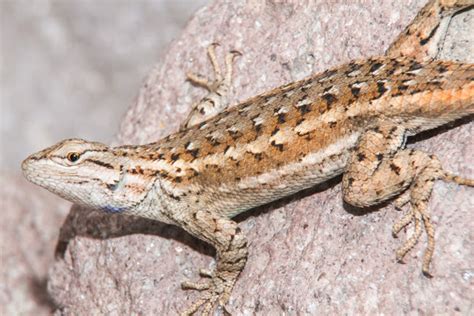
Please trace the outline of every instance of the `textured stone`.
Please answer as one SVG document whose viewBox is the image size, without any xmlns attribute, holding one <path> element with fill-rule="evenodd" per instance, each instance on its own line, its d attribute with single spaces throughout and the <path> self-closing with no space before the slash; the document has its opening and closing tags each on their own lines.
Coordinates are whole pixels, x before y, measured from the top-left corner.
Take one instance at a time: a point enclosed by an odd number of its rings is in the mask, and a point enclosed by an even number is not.
<svg viewBox="0 0 474 316">
<path fill-rule="evenodd" d="M 391 226 L 402 214 L 389 205 L 361 212 L 343 205 L 338 178 L 321 186 L 239 216 L 237 220 L 250 241 L 250 256 L 246 267 L 236 284 L 228 308 L 234 315 L 317 314 L 450 314 L 457 312 L 467 315 L 472 307 L 473 228 L 470 219 L 474 202 L 472 189 L 438 182 L 429 206 L 436 229 L 437 246 L 432 268 L 435 278 L 429 279 L 421 275 L 421 259 L 425 239 L 407 256 L 405 265 L 395 263 L 394 251 L 412 231 L 411 227 L 397 239 L 391 238 Z M 271 88 L 353 59 L 380 54 L 425 2 L 420 0 L 347 2 L 343 1 L 298 2 L 276 1 L 214 1 L 191 20 L 180 38 L 173 43 L 164 57 L 154 68 L 122 123 L 119 143 L 147 143 L 176 130 L 192 103 L 205 93 L 185 82 L 185 72 L 191 70 L 211 73 L 205 54 L 205 47 L 212 42 L 221 42 L 221 53 L 235 48 L 244 54 L 236 63 L 235 87 L 230 99 L 233 104 Z M 175 313 L 192 302 L 198 293 L 181 291 L 179 282 L 186 278 L 197 278 L 197 268 L 213 266 L 212 250 L 180 229 L 146 220 L 106 215 L 74 207 L 62 229 L 58 260 L 50 274 L 49 291 L 64 314 L 135 314 L 146 315 Z M 420 136 L 414 146 L 437 154 L 447 169 L 468 176 L 473 176 L 473 123 L 466 123 L 444 132 L 440 130 Z M 464 60 L 473 62 L 472 50 L 457 44 L 445 45 L 445 56 L 462 56 Z M 474 29 L 472 11 L 456 17 L 453 28 Z M 452 29 L 457 39 L 449 43 L 467 42 L 474 45 L 471 32 Z"/>
<path fill-rule="evenodd" d="M 28 183 L 20 176 L 2 173 L 0 177 L 0 197 L 2 213 L 2 219 L 0 223 L 0 260 L 1 264 L 0 283 L 0 315 L 50 315 L 55 308 L 54 304 L 46 291 L 47 273 L 54 260 L 53 254 L 60 227 L 70 207 L 71 203 L 54 196 L 48 192 Z"/>
</svg>

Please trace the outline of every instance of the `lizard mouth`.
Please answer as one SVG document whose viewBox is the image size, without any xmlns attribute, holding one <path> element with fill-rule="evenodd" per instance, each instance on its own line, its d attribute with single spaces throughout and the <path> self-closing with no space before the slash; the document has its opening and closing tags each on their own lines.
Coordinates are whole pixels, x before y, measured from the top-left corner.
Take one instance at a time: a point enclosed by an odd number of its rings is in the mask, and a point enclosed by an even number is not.
<svg viewBox="0 0 474 316">
<path fill-rule="evenodd" d="M 32 177 L 32 172 L 34 168 L 32 166 L 32 156 L 30 156 L 23 161 L 21 165 L 22 172 L 26 179 L 31 182 L 35 184 L 34 177 Z"/>
</svg>

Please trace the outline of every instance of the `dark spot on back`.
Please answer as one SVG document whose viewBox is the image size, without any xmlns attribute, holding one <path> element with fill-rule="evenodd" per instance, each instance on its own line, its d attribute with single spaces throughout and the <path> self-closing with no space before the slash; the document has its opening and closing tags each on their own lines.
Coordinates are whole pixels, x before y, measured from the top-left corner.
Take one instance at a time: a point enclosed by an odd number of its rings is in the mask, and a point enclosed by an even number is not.
<svg viewBox="0 0 474 316">
<path fill-rule="evenodd" d="M 432 80 L 434 81 L 430 81 L 429 84 L 434 86 L 439 87 L 442 85 L 442 82 L 441 82 L 437 80 Z"/>
<path fill-rule="evenodd" d="M 357 87 L 351 87 L 351 92 L 354 97 L 358 97 L 361 89 Z"/>
<path fill-rule="evenodd" d="M 350 62 L 348 66 L 349 66 L 349 69 L 344 73 L 347 75 L 348 75 L 355 71 L 360 69 L 363 66 L 360 64 L 358 64 L 353 61 L 351 62 Z"/>
<path fill-rule="evenodd" d="M 283 144 L 275 144 L 277 143 L 273 140 L 271 143 L 272 146 L 276 147 L 279 151 L 283 151 Z"/>
<path fill-rule="evenodd" d="M 412 62 L 408 70 L 411 71 L 417 70 L 422 68 L 422 66 L 419 62 L 415 61 L 412 61 Z"/>
<path fill-rule="evenodd" d="M 285 113 L 281 113 L 279 114 L 278 115 L 278 121 L 281 125 L 282 124 L 286 122 Z"/>
<path fill-rule="evenodd" d="M 383 64 L 379 62 L 375 62 L 370 68 L 370 72 L 372 73 L 379 69 Z"/>
<path fill-rule="evenodd" d="M 377 97 L 378 98 L 382 96 L 387 90 L 385 86 L 385 83 L 383 82 L 377 82 L 377 90 L 379 94 Z"/>
<path fill-rule="evenodd" d="M 422 46 L 427 44 L 429 40 L 433 37 L 437 30 L 439 26 L 439 23 L 430 33 L 426 38 L 424 38 L 419 41 Z M 441 11 L 445 10 L 444 9 L 443 5 L 442 7 L 441 5 Z"/>
<path fill-rule="evenodd" d="M 336 100 L 337 102 L 337 98 L 332 94 L 328 93 L 324 94 L 323 93 L 322 98 L 326 101 L 328 106 L 332 106 L 330 105 L 335 102 Z"/>
<path fill-rule="evenodd" d="M 176 161 L 179 159 L 180 155 L 179 153 L 173 153 L 171 156 L 171 160 Z"/>
<path fill-rule="evenodd" d="M 334 87 L 331 85 L 329 86 L 325 88 L 324 87 L 323 93 L 325 93 L 332 89 Z"/>
<path fill-rule="evenodd" d="M 400 173 L 401 168 L 393 163 L 391 163 L 390 166 L 391 170 L 395 172 L 398 176 Z"/>
<path fill-rule="evenodd" d="M 319 80 L 324 79 L 328 79 L 333 76 L 333 75 L 337 73 L 335 70 L 327 70 L 325 71 L 324 71 L 321 78 L 319 78 Z"/>
<path fill-rule="evenodd" d="M 449 70 L 448 69 L 445 65 L 440 64 L 442 65 L 440 65 L 437 67 L 437 71 L 440 73 L 443 73 Z"/>
<path fill-rule="evenodd" d="M 180 197 L 173 194 L 168 195 L 173 199 L 177 201 L 180 201 L 182 199 Z"/>
<path fill-rule="evenodd" d="M 194 158 L 197 158 L 199 153 L 199 149 L 191 149 L 193 150 L 188 150 L 188 153 L 192 155 L 191 156 Z"/>
<path fill-rule="evenodd" d="M 116 184 L 108 184 L 110 183 L 106 184 L 106 186 L 109 190 L 113 191 L 117 188 Z"/>
<path fill-rule="evenodd" d="M 227 130 L 229 134 L 232 138 L 234 140 L 235 140 L 242 136 L 242 133 L 240 131 L 228 130 Z"/>
<path fill-rule="evenodd" d="M 303 104 L 305 105 L 301 105 L 298 109 L 301 115 L 305 115 L 305 114 L 310 112 L 311 110 L 308 104 Z"/>
</svg>

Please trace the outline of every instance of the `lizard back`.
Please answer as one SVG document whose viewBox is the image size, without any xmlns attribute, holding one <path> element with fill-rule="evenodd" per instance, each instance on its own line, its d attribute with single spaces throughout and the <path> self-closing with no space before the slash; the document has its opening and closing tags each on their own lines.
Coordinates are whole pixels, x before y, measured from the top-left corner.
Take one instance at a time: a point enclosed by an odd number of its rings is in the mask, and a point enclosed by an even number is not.
<svg viewBox="0 0 474 316">
<path fill-rule="evenodd" d="M 210 119 L 178 133 L 172 134 L 158 142 L 141 146 L 126 146 L 115 148 L 118 152 L 122 151 L 142 159 L 141 168 L 158 170 L 162 180 L 170 186 L 175 197 L 181 194 L 193 195 L 197 190 L 202 192 L 201 198 L 193 201 L 193 205 L 224 211 L 231 216 L 253 207 L 263 204 L 309 187 L 342 173 L 348 158 L 349 150 L 356 145 L 359 135 L 382 118 L 404 125 L 410 135 L 441 125 L 447 122 L 474 113 L 474 67 L 469 64 L 440 61 L 420 62 L 413 59 L 380 57 L 362 61 L 356 61 L 272 90 L 232 107 Z"/>
</svg>

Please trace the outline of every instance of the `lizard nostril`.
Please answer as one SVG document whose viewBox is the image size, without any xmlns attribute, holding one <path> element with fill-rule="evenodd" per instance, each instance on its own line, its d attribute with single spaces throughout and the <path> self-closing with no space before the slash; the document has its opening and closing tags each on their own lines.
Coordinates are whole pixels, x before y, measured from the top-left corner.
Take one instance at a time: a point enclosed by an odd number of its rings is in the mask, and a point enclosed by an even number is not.
<svg viewBox="0 0 474 316">
<path fill-rule="evenodd" d="M 35 154 L 31 155 L 24 160 L 22 161 L 21 166 L 22 171 L 26 178 L 29 179 L 28 174 L 30 174 L 31 173 L 33 161 L 34 161 L 36 156 L 34 155 Z"/>
<path fill-rule="evenodd" d="M 29 162 L 29 158 L 28 158 L 24 160 L 23 160 L 21 164 L 21 168 L 23 172 L 24 174 L 25 172 L 28 168 Z"/>
<path fill-rule="evenodd" d="M 22 172 L 25 178 L 29 181 L 31 181 L 30 172 L 30 162 L 29 158 L 26 158 L 21 164 L 21 166 Z"/>
</svg>

